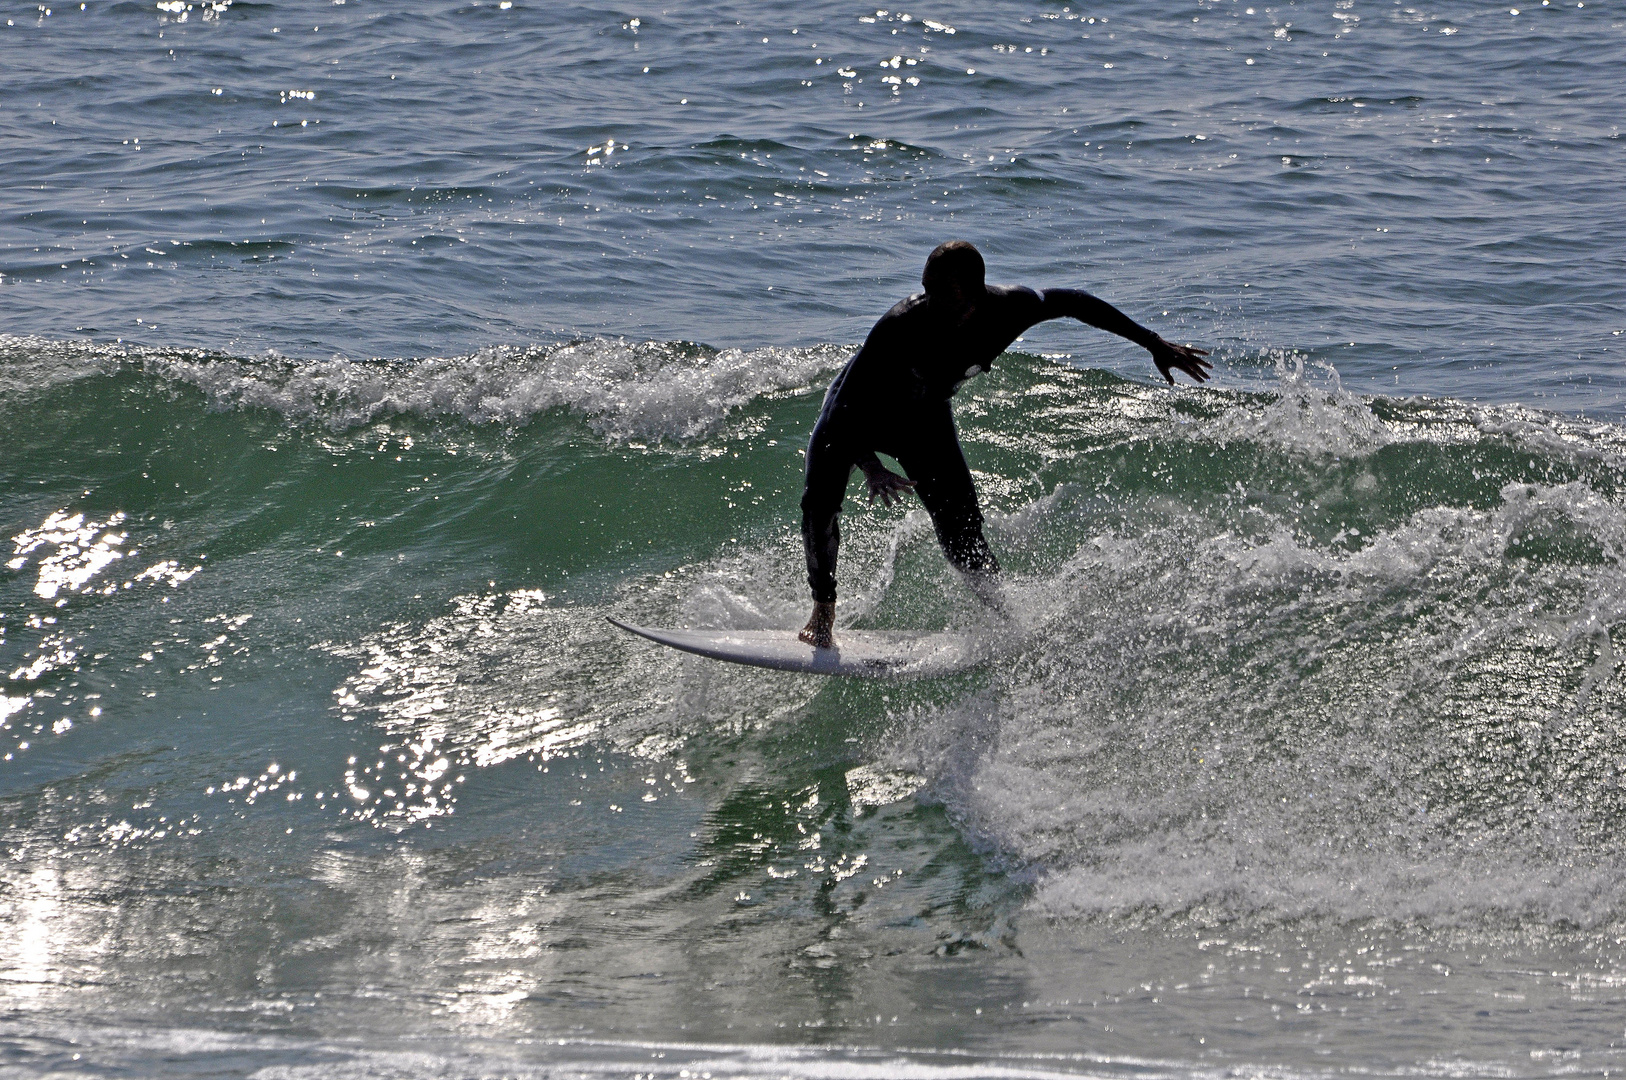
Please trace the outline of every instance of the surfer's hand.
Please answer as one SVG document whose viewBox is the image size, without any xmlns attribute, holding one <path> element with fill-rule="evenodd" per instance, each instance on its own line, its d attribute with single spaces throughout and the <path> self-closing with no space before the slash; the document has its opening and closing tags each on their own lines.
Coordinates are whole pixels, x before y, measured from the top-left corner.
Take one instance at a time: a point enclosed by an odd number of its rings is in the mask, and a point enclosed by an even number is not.
<svg viewBox="0 0 1626 1080">
<path fill-rule="evenodd" d="M 1204 359 L 1209 353 L 1205 350 L 1172 343 L 1161 338 L 1149 347 L 1154 363 L 1167 382 L 1172 385 L 1175 381 L 1172 371 L 1177 370 L 1185 373 L 1199 384 L 1209 379 L 1210 362 Z"/>
<path fill-rule="evenodd" d="M 865 463 L 861 466 L 864 470 L 869 490 L 869 502 L 872 506 L 878 497 L 887 508 L 902 501 L 905 494 L 916 486 L 916 482 L 892 472 L 877 462 Z"/>
</svg>

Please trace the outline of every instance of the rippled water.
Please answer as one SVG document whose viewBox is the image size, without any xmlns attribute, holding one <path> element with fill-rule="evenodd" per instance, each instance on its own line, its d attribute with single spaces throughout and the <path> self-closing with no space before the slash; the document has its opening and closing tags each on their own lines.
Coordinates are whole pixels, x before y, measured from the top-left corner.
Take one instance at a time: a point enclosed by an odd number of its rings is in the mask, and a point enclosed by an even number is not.
<svg viewBox="0 0 1626 1080">
<path fill-rule="evenodd" d="M 1426 8 L 1379 2 L 959 5 L 910 10 L 701 2 L 670 10 L 508 3 L 97 3 L 6 7 L 0 46 L 0 768 L 0 1071 L 10 1076 L 837 1076 L 1604 1075 L 1622 1066 L 1625 709 L 1617 650 L 1626 643 L 1626 431 L 1623 416 L 1622 9 L 1608 2 Z M 943 561 L 920 509 L 848 512 L 842 556 L 846 622 L 1000 635 L 998 661 L 946 679 L 860 685 L 715 665 L 624 636 L 604 620 L 784 627 L 806 616 L 796 512 L 803 445 L 825 384 L 881 311 L 914 288 L 925 251 L 951 235 L 978 242 L 997 281 L 1085 286 L 1220 361 L 1211 388 L 1164 390 L 1134 348 L 1074 325 L 1038 328 L 959 398 L 956 412 L 1010 585 L 1018 632 L 991 627 Z"/>
<path fill-rule="evenodd" d="M 698 4 L 671 11 L 624 12 L 563 5 L 202 4 L 157 11 L 132 1 L 8 12 L 4 289 L 13 330 L 302 357 L 440 355 L 582 333 L 749 348 L 858 340 L 941 235 L 966 235 L 986 247 L 999 279 L 1093 286 L 1148 320 L 1222 347 L 1243 365 L 1262 348 L 1297 348 L 1334 361 L 1347 378 L 1388 391 L 1547 401 L 1569 410 L 1618 412 L 1621 291 L 1619 9 L 1608 3 L 1508 7 L 1356 3 L 1057 6 L 870 12 L 825 5 Z M 1072 328 L 1046 328 L 1046 343 L 1108 363 L 1125 353 Z"/>
</svg>

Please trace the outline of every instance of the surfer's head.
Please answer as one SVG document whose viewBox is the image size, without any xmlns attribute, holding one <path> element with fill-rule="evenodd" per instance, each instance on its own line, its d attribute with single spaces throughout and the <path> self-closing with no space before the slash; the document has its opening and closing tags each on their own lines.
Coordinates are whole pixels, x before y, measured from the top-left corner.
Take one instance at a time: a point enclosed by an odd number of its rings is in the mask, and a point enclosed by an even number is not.
<svg viewBox="0 0 1626 1080">
<path fill-rule="evenodd" d="M 953 240 L 939 245 L 928 255 L 922 277 L 922 283 L 928 296 L 949 299 L 963 298 L 968 299 L 981 294 L 985 288 L 985 264 L 980 252 L 969 241 Z"/>
</svg>

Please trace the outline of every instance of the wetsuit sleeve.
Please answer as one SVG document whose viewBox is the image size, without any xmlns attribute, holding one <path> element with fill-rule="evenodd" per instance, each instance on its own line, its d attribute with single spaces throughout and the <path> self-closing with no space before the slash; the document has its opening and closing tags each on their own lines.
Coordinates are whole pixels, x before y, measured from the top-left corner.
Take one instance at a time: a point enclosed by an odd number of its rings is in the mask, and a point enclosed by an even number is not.
<svg viewBox="0 0 1626 1080">
<path fill-rule="evenodd" d="M 1115 334 L 1146 348 L 1150 348 L 1161 339 L 1156 333 L 1136 322 L 1107 302 L 1081 290 L 1059 288 L 1044 290 L 1040 295 L 1039 317 L 1035 322 L 1058 318 L 1070 317 L 1102 330 Z"/>
</svg>

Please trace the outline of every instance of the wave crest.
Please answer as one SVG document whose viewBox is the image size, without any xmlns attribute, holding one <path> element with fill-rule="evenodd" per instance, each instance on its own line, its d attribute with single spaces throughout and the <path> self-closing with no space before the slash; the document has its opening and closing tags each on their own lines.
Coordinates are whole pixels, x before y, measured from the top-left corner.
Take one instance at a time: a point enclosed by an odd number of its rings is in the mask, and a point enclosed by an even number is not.
<svg viewBox="0 0 1626 1080">
<path fill-rule="evenodd" d="M 581 415 L 594 430 L 611 439 L 689 440 L 715 429 L 730 413 L 761 397 L 806 392 L 845 361 L 852 347 L 827 344 L 804 348 L 715 349 L 701 344 L 598 338 L 523 347 L 491 347 L 463 356 L 398 359 L 296 359 L 273 354 L 251 359 L 209 350 L 163 348 L 0 335 L 0 397 L 19 397 L 84 379 L 132 370 L 199 389 L 215 409 L 267 409 L 292 421 L 343 431 L 398 416 L 518 427 L 551 410 L 562 409 Z"/>
<path fill-rule="evenodd" d="M 274 357 L 255 361 L 158 354 L 146 358 L 146 368 L 163 376 L 198 387 L 220 408 L 267 408 L 292 419 L 343 430 L 399 415 L 519 427 L 541 413 L 563 408 L 584 416 L 593 429 L 610 438 L 689 439 L 708 432 L 734 410 L 761 396 L 802 391 L 846 359 L 845 346 L 717 350 L 689 343 L 641 342 L 597 338 L 556 345 L 488 348 L 467 356 L 383 361 L 296 361 Z"/>
</svg>

